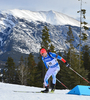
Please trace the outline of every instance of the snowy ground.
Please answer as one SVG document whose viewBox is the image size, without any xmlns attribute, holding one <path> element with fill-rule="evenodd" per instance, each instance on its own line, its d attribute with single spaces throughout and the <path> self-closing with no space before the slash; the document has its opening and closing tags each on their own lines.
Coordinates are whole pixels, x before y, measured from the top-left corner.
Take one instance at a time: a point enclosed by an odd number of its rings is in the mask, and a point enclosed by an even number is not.
<svg viewBox="0 0 90 100">
<path fill-rule="evenodd" d="M 71 90 L 56 90 L 55 93 L 30 93 L 30 91 L 39 91 L 44 89 L 40 88 L 32 87 L 27 86 L 15 85 L 3 83 L 0 83 L 0 100 L 90 100 L 90 96 L 75 95 L 66 94 Z M 26 92 L 13 92 L 15 91 L 28 91 Z"/>
</svg>

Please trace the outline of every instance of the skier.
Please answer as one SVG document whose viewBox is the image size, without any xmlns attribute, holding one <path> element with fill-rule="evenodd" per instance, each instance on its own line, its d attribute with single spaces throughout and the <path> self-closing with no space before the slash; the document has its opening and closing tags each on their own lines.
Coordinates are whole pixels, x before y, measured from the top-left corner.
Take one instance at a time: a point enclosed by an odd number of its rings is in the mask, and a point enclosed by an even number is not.
<svg viewBox="0 0 90 100">
<path fill-rule="evenodd" d="M 56 81 L 56 76 L 60 69 L 60 67 L 58 63 L 57 59 L 61 60 L 62 62 L 66 64 L 66 67 L 70 67 L 70 66 L 66 61 L 65 59 L 64 59 L 60 56 L 56 54 L 51 52 L 47 52 L 46 49 L 42 48 L 40 51 L 41 57 L 42 55 L 42 60 L 44 63 L 46 68 L 48 69 L 45 75 L 44 80 L 44 84 L 46 89 L 40 92 L 44 93 L 48 93 L 49 91 L 49 87 L 48 80 L 52 74 L 53 81 L 52 79 L 52 85 L 51 92 L 54 92 L 55 91 Z"/>
</svg>

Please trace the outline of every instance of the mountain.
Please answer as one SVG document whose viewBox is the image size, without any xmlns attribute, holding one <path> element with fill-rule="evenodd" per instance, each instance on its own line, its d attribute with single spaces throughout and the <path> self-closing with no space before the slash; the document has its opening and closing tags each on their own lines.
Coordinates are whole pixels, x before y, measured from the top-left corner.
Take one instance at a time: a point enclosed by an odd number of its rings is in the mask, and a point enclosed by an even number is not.
<svg viewBox="0 0 90 100">
<path fill-rule="evenodd" d="M 70 17 L 61 13 L 57 12 L 50 10 L 52 11 L 41 11 L 35 12 L 27 10 L 23 10 L 15 9 L 14 10 L 4 11 L 0 12 L 0 60 L 5 61 L 6 61 L 9 56 L 13 57 L 15 61 L 18 61 L 20 57 L 21 56 L 23 55 L 25 57 L 32 52 L 36 57 L 37 59 L 37 55 L 35 54 L 39 53 L 40 45 L 40 44 L 42 40 L 41 38 L 42 34 L 42 30 L 45 25 L 49 28 L 49 32 L 51 41 L 54 46 L 56 51 L 61 50 L 65 50 L 69 48 L 69 43 L 66 43 L 66 38 L 69 25 L 72 27 L 73 34 L 75 38 L 74 43 L 74 45 L 76 48 L 79 43 L 79 26 L 79 22 L 73 18 Z M 87 44 L 89 45 L 90 41 L 89 39 L 90 37 L 89 32 L 90 34 L 90 29 L 87 31 L 86 32 L 88 36 Z M 78 49 L 77 47 L 76 49 Z"/>
<path fill-rule="evenodd" d="M 32 21 L 39 21 L 49 23 L 53 25 L 66 25 L 67 24 L 75 26 L 79 26 L 79 22 L 76 20 L 68 16 L 61 13 L 56 12 L 51 10 L 52 11 L 44 11 L 34 12 L 26 10 L 21 10 L 13 9 L 15 10 L 11 10 L 10 13 L 17 17 L 21 18 L 22 19 L 23 18 L 29 20 L 30 21 L 34 20 Z"/>
</svg>

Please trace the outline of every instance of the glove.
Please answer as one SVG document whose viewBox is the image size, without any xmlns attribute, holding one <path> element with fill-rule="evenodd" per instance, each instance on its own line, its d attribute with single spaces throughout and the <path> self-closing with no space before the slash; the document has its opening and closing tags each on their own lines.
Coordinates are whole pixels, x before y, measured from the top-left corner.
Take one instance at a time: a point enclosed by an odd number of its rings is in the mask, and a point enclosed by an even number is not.
<svg viewBox="0 0 90 100">
<path fill-rule="evenodd" d="M 69 68 L 70 66 L 71 65 L 66 62 L 65 64 L 67 65 L 65 66 Z"/>
</svg>

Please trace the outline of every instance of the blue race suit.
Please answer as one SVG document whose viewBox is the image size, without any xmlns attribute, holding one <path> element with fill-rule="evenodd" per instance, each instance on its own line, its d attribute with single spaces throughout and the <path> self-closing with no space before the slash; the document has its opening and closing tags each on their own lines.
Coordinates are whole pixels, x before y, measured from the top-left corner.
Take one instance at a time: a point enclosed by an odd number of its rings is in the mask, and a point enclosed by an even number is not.
<svg viewBox="0 0 90 100">
<path fill-rule="evenodd" d="M 52 82 L 54 84 L 56 84 L 56 76 L 58 72 L 60 69 L 60 67 L 57 60 L 58 59 L 64 62 L 65 64 L 66 61 L 60 56 L 54 53 L 49 52 L 49 55 L 48 52 L 46 57 L 43 57 L 42 55 L 42 59 L 47 69 L 48 69 L 46 73 L 44 78 L 44 82 L 45 86 L 48 86 L 48 80 L 52 74 L 53 81 L 52 79 Z"/>
</svg>

